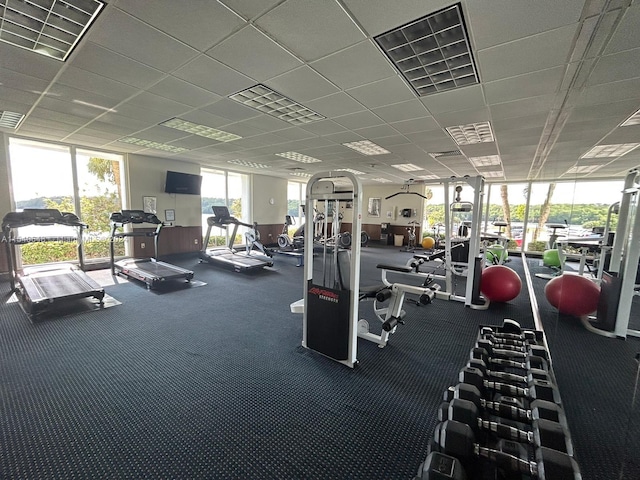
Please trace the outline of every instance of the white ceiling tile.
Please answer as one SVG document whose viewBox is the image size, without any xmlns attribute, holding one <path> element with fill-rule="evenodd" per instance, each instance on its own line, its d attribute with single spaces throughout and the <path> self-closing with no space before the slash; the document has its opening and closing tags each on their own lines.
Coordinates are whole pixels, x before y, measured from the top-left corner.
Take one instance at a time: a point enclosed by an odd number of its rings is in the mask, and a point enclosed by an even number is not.
<svg viewBox="0 0 640 480">
<path fill-rule="evenodd" d="M 413 99 L 395 104 L 387 105 L 372 109 L 372 111 L 386 122 L 394 122 L 424 117 L 429 114 L 424 105 L 420 100 L 415 98 Z"/>
<path fill-rule="evenodd" d="M 547 112 L 550 107 L 552 106 L 555 99 L 555 94 L 548 94 L 545 95 L 522 99 L 501 103 L 491 105 L 490 109 L 492 120 L 520 117 L 524 114 L 533 114 Z"/>
<path fill-rule="evenodd" d="M 127 117 L 146 122 L 155 126 L 157 124 L 168 119 L 168 115 L 166 113 L 139 107 L 141 106 L 128 102 L 119 105 L 115 112 L 119 114 Z"/>
<path fill-rule="evenodd" d="M 415 94 L 404 82 L 400 77 L 396 75 L 379 81 L 350 89 L 346 92 L 362 104 L 369 108 L 374 108 L 387 105 L 394 104 L 415 98 Z"/>
<path fill-rule="evenodd" d="M 485 106 L 485 102 L 481 84 L 470 86 L 427 96 L 421 98 L 421 102 L 425 105 L 431 114 L 447 112 L 451 112 L 476 108 Z"/>
<path fill-rule="evenodd" d="M 58 83 L 89 92 L 93 92 L 101 95 L 107 97 L 121 101 L 139 91 L 137 88 L 119 81 L 107 78 L 101 75 L 69 65 L 66 69 L 63 70 L 57 81 Z"/>
<path fill-rule="evenodd" d="M 578 105 L 590 105 L 607 103 L 611 102 L 615 102 L 619 100 L 636 100 L 640 99 L 640 78 L 633 78 L 635 79 L 624 80 L 616 82 L 591 86 L 582 90 L 580 98 L 576 103 Z"/>
<path fill-rule="evenodd" d="M 254 79 L 258 82 L 262 82 L 302 65 L 299 60 L 253 26 L 249 25 L 234 34 L 206 52 L 206 54 Z"/>
<path fill-rule="evenodd" d="M 308 66 L 302 66 L 284 74 L 271 79 L 264 84 L 271 88 L 297 102 L 305 102 L 332 94 L 338 92 L 338 88 L 333 85 Z"/>
<path fill-rule="evenodd" d="M 491 120 L 489 109 L 485 107 L 481 108 L 471 109 L 462 111 L 441 113 L 434 116 L 435 119 L 443 128 L 448 126 L 461 125 L 472 123 L 477 123 Z"/>
<path fill-rule="evenodd" d="M 365 110 L 365 107 L 350 96 L 343 92 L 338 92 L 318 99 L 305 102 L 305 105 L 312 110 L 328 118 L 336 117 Z"/>
<path fill-rule="evenodd" d="M 492 119 L 492 125 L 494 130 L 502 132 L 511 131 L 515 131 L 527 128 L 540 128 L 544 127 L 548 116 L 547 112 L 539 113 L 538 114 L 515 117 L 504 119 Z M 521 112 L 525 114 L 529 112 Z M 512 133 L 517 135 L 517 132 Z"/>
<path fill-rule="evenodd" d="M 156 28 L 201 51 L 206 50 L 224 38 L 245 23 L 244 21 L 219 3 L 205 0 L 196 0 L 190 4 L 190 8 L 185 8 L 184 3 L 173 0 L 128 0 L 124 2 L 119 2 L 117 6 L 144 22 L 148 23 Z M 261 0 L 261 5 L 266 0 Z"/>
<path fill-rule="evenodd" d="M 152 93 L 177 102 L 195 107 L 209 104 L 220 99 L 220 95 L 218 95 L 172 76 L 167 76 L 149 88 L 148 91 Z"/>
<path fill-rule="evenodd" d="M 284 138 L 288 140 L 302 140 L 314 136 L 314 134 L 303 129 L 298 127 L 292 127 L 286 129 L 278 130 L 274 132 L 279 136 Z"/>
<path fill-rule="evenodd" d="M 42 79 L 7 69 L 0 69 L 0 84 L 6 88 L 10 88 L 15 90 L 19 90 L 33 94 L 39 94 L 44 92 L 49 84 L 50 83 Z M 11 98 L 11 95 L 1 95 L 0 98 Z"/>
<path fill-rule="evenodd" d="M 198 55 L 198 51 L 179 42 L 154 28 L 140 21 L 128 14 L 116 9 L 108 9 L 103 13 L 104 17 L 91 30 L 91 41 L 112 51 L 133 59 L 141 63 L 163 71 L 169 71 L 183 64 L 190 59 Z M 153 44 L 153 48 L 147 47 Z"/>
<path fill-rule="evenodd" d="M 255 24 L 269 35 L 285 45 L 291 50 L 307 61 L 312 61 L 359 42 L 365 38 L 337 2 L 310 0 L 289 0 L 284 2 L 258 19 Z M 309 21 L 301 21 L 304 17 Z"/>
<path fill-rule="evenodd" d="M 479 51 L 476 54 L 481 77 L 483 81 L 488 82 L 495 80 L 546 69 L 567 63 L 568 57 L 577 28 L 575 24 L 517 40 Z"/>
<path fill-rule="evenodd" d="M 406 134 L 414 133 L 424 131 L 432 130 L 436 129 L 440 127 L 436 121 L 433 117 L 428 116 L 417 119 L 401 121 L 397 122 L 391 122 L 390 125 L 401 133 Z"/>
<path fill-rule="evenodd" d="M 331 120 L 324 120 L 322 121 L 315 122 L 302 126 L 301 128 L 312 133 L 316 135 L 325 135 L 337 133 L 344 131 L 345 127 Z"/>
<path fill-rule="evenodd" d="M 249 126 L 252 126 L 263 131 L 270 131 L 283 129 L 290 125 L 290 123 L 272 116 L 265 114 L 259 114 L 261 115 L 246 119 L 242 120 L 242 123 Z"/>
<path fill-rule="evenodd" d="M 367 40 L 311 63 L 312 67 L 342 89 L 347 89 L 386 78 L 396 75 L 396 71 L 371 40 Z"/>
<path fill-rule="evenodd" d="M 610 40 L 604 52 L 605 54 L 609 54 L 640 47 L 640 35 L 638 35 L 638 30 L 640 23 L 640 5 L 637 4 L 627 9 L 623 17 L 614 34 Z"/>
<path fill-rule="evenodd" d="M 588 86 L 640 77 L 640 47 L 635 49 L 604 56 L 599 59 L 593 71 L 588 80 Z"/>
<path fill-rule="evenodd" d="M 132 105 L 161 113 L 169 118 L 174 116 L 178 116 L 191 110 L 192 110 L 192 107 L 148 92 L 142 92 L 127 101 L 126 105 Z"/>
<path fill-rule="evenodd" d="M 560 85 L 564 71 L 564 67 L 554 67 L 554 68 L 487 83 L 484 86 L 485 96 L 488 104 L 492 104 L 501 103 L 524 98 L 533 97 L 556 92 Z"/>
<path fill-rule="evenodd" d="M 164 76 L 163 72 L 106 49 L 94 43 L 87 42 L 77 53 L 72 59 L 71 64 L 76 67 L 132 86 L 142 88 L 158 81 Z"/>
<path fill-rule="evenodd" d="M 58 72 L 62 65 L 61 61 L 42 55 L 2 42 L 0 42 L 0 71 L 9 70 L 29 76 L 44 80 L 48 82 L 52 80 Z"/>
<path fill-rule="evenodd" d="M 210 57 L 202 54 L 174 72 L 174 76 L 207 90 L 222 96 L 227 96 L 250 87 L 256 84 L 252 79 L 224 65 Z"/>
<path fill-rule="evenodd" d="M 218 0 L 223 4 L 227 6 L 242 17 L 248 19 L 252 19 L 263 13 L 279 3 L 282 0 L 261 0 L 257 2 L 254 0 Z"/>
<path fill-rule="evenodd" d="M 354 132 L 360 135 L 365 138 L 371 139 L 375 143 L 376 138 L 388 137 L 394 135 L 398 133 L 395 129 L 388 125 L 379 125 L 377 126 L 368 127 L 357 129 L 353 129 Z"/>
<path fill-rule="evenodd" d="M 262 115 L 262 113 L 254 109 L 245 106 L 235 101 L 225 98 L 221 98 L 221 99 L 209 105 L 203 106 L 202 110 L 211 113 L 220 117 L 226 118 L 232 121 L 237 121 L 244 120 Z"/>
<path fill-rule="evenodd" d="M 75 103 L 87 106 L 93 106 L 96 108 L 95 113 L 97 115 L 114 107 L 120 102 L 120 100 L 106 97 L 102 95 L 81 90 L 61 84 L 54 84 L 49 90 L 46 97 L 52 97 L 62 102 Z"/>
<path fill-rule="evenodd" d="M 33 104 L 40 98 L 41 94 L 37 92 L 31 92 L 8 87 L 1 83 L 0 84 L 0 98 L 11 98 L 14 103 L 23 104 L 28 111 L 28 106 Z M 0 105 L 0 110 L 10 110 L 3 101 Z M 23 112 L 15 112 L 19 114 Z"/>
<path fill-rule="evenodd" d="M 464 4 L 464 12 L 468 22 L 471 26 L 471 37 L 476 49 L 482 49 L 578 22 L 585 2 L 581 0 L 570 1 L 540 0 L 533 2 L 526 0 L 466 0 Z"/>
<path fill-rule="evenodd" d="M 372 113 L 367 111 L 341 116 L 334 119 L 334 121 L 348 129 L 361 128 L 369 126 L 379 125 L 383 123 L 381 119 Z"/>
</svg>

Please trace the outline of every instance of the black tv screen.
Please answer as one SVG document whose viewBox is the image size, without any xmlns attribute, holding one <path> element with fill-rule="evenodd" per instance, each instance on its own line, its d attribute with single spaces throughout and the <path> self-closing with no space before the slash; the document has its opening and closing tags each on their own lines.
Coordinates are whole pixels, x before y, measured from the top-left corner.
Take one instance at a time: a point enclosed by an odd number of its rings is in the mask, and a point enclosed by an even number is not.
<svg viewBox="0 0 640 480">
<path fill-rule="evenodd" d="M 202 176 L 198 175 L 171 171 L 167 171 L 165 186 L 165 193 L 200 195 L 201 193 Z"/>
</svg>

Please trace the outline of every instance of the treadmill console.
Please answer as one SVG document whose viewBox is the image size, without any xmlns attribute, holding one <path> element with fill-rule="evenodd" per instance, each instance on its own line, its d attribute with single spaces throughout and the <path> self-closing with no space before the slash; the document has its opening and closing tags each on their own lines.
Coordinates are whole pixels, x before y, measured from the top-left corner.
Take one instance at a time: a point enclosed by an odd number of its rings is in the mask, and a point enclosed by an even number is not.
<svg viewBox="0 0 640 480">
<path fill-rule="evenodd" d="M 220 220 L 232 218 L 231 217 L 229 210 L 227 206 L 212 206 L 212 209 L 215 217 Z"/>
</svg>

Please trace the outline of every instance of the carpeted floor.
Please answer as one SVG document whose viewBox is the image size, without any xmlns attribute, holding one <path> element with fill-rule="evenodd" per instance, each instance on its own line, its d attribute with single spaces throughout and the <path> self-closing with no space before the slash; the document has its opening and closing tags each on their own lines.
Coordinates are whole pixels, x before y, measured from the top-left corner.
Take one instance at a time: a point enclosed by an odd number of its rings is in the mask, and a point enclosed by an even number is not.
<svg viewBox="0 0 640 480">
<path fill-rule="evenodd" d="M 303 271 L 292 258 L 277 255 L 274 268 L 251 274 L 240 274 L 182 257 L 170 261 L 195 271 L 195 280 L 206 285 L 161 293 L 152 292 L 136 282 L 114 281 L 103 272 L 91 273 L 104 281 L 107 293 L 122 304 L 113 307 L 30 323 L 16 303 L 9 303 L 8 283 L 0 284 L 2 304 L 0 371 L 2 382 L 0 437 L 0 478 L 99 478 L 412 479 L 426 454 L 444 389 L 456 382 L 458 370 L 466 363 L 480 324 L 496 324 L 506 317 L 534 327 L 526 288 L 514 301 L 482 311 L 467 309 L 461 303 L 441 301 L 419 307 L 406 302 L 406 324 L 400 326 L 385 349 L 360 339 L 358 346 L 359 367 L 352 370 L 302 348 L 302 317 L 291 313 L 288 305 L 302 297 Z M 596 347 L 607 339 L 595 338 L 574 325 L 568 328 L 550 323 L 552 356 L 585 479 L 638 478 L 617 475 L 623 465 L 633 472 L 632 450 L 638 447 L 637 409 L 628 409 L 629 387 L 618 396 L 609 389 L 593 392 L 594 363 L 628 387 L 637 368 L 621 358 L 619 366 L 604 356 L 616 350 Z M 362 284 L 378 280 L 377 262 L 404 264 L 411 255 L 392 247 L 364 247 L 362 255 Z M 604 419 L 623 414 L 623 431 L 608 429 Z M 361 316 L 371 319 L 371 304 L 360 304 Z M 509 264 L 518 272 L 523 268 L 517 257 Z M 603 452 L 601 456 L 590 453 L 594 447 Z"/>
</svg>

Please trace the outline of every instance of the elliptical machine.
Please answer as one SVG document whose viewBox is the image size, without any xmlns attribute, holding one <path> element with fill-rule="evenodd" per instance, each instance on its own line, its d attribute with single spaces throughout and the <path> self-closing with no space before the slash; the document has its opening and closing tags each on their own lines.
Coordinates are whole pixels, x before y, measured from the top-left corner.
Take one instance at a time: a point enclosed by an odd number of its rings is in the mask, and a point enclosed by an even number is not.
<svg viewBox="0 0 640 480">
<path fill-rule="evenodd" d="M 285 215 L 285 220 L 282 232 L 278 237 L 277 242 L 280 249 L 302 250 L 304 246 L 305 225 L 304 223 L 294 232 L 293 237 L 289 236 L 288 230 L 291 225 L 295 225 L 295 218 L 290 215 Z"/>
</svg>

